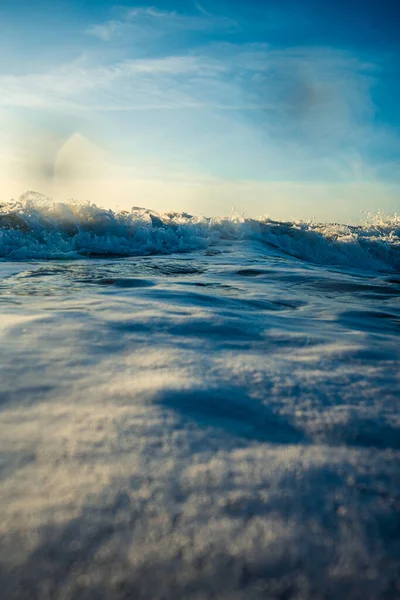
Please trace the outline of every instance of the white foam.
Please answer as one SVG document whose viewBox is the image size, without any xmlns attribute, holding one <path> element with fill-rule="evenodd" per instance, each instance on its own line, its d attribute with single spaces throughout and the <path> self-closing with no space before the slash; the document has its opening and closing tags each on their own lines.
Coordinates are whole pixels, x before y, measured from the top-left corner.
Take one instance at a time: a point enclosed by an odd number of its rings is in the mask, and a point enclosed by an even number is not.
<svg viewBox="0 0 400 600">
<path fill-rule="evenodd" d="M 158 214 L 148 210 L 134 207 L 131 211 L 115 211 L 100 208 L 94 204 L 73 202 L 60 203 L 33 192 L 27 192 L 17 201 L 13 201 L 0 205 L 0 257 L 10 260 L 43 259 L 65 259 L 101 255 L 134 256 L 192 251 L 207 248 L 227 241 L 254 240 L 264 243 L 268 253 L 268 246 L 272 246 L 289 255 L 320 264 L 337 265 L 356 268 L 389 271 L 400 269 L 400 217 L 377 215 L 371 217 L 361 226 L 350 226 L 335 224 L 320 224 L 300 221 L 292 222 L 278 222 L 267 218 L 247 219 L 233 213 L 228 217 L 194 217 L 185 213 L 172 213 Z"/>
</svg>

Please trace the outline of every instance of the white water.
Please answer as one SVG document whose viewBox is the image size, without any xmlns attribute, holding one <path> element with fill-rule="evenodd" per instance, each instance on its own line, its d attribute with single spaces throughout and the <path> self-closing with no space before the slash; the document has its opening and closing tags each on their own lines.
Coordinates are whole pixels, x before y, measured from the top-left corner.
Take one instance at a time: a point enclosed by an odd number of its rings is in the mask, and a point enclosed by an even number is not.
<svg viewBox="0 0 400 600">
<path fill-rule="evenodd" d="M 241 240 L 258 241 L 266 245 L 266 253 L 271 247 L 298 258 L 326 265 L 340 265 L 371 270 L 400 270 L 400 216 L 373 215 L 363 226 L 353 226 L 299 222 L 278 222 L 268 219 L 249 219 L 233 214 L 229 217 L 212 218 L 196 217 L 182 213 L 168 213 L 160 215 L 145 209 L 135 208 L 130 211 L 113 212 L 88 203 L 56 203 L 45 197 L 30 191 L 17 201 L 0 205 L 0 257 L 12 260 L 41 259 L 65 259 L 83 256 L 129 256 L 179 253 L 217 247 L 227 241 Z"/>
<path fill-rule="evenodd" d="M 0 302 L 1 450 L 0 588 L 4 598 L 37 600 L 208 599 L 330 599 L 391 600 L 399 597 L 400 547 L 400 294 L 398 218 L 376 218 L 361 227 L 249 220 L 234 216 L 224 219 L 201 219 L 184 215 L 157 215 L 141 208 L 125 214 L 103 211 L 93 205 L 60 205 L 31 195 L 12 205 L 3 205 L 0 215 Z"/>
</svg>

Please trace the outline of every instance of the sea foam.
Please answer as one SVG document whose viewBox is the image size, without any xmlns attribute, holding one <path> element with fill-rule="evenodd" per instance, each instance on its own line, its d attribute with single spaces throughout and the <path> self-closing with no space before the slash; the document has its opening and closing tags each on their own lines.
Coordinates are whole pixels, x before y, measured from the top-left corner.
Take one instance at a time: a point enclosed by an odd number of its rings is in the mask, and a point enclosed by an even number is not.
<svg viewBox="0 0 400 600">
<path fill-rule="evenodd" d="M 372 215 L 360 226 L 299 221 L 279 222 L 266 217 L 247 218 L 234 213 L 226 217 L 198 217 L 183 213 L 158 213 L 144 208 L 116 211 L 101 208 L 92 203 L 58 202 L 34 192 L 27 192 L 16 201 L 0 204 L 0 258 L 10 260 L 49 259 L 67 259 L 102 256 L 134 256 L 191 252 L 236 242 L 252 241 L 261 243 L 266 253 L 272 248 L 294 257 L 319 264 L 341 266 L 368 270 L 393 271 L 400 269 L 400 216 Z"/>
</svg>

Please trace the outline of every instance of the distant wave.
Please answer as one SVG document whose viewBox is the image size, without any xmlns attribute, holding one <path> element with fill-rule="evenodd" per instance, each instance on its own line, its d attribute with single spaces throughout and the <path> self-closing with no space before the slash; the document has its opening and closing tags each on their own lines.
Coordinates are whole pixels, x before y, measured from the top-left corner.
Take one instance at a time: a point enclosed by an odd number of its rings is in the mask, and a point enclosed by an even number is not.
<svg viewBox="0 0 400 600">
<path fill-rule="evenodd" d="M 19 200 L 0 204 L 0 258 L 10 260 L 49 259 L 69 259 L 83 257 L 110 256 L 133 256 L 189 252 L 214 247 L 229 241 L 254 240 L 294 257 L 320 264 L 335 265 L 371 270 L 390 271 L 400 270 L 400 217 L 371 216 L 363 226 L 356 226 L 302 222 L 278 222 L 268 218 L 252 219 L 233 214 L 228 217 L 196 217 L 183 213 L 171 213 L 159 214 L 146 209 L 134 208 L 130 211 L 115 211 L 99 208 L 95 204 L 74 202 L 60 203 L 34 192 L 27 192 Z"/>
</svg>

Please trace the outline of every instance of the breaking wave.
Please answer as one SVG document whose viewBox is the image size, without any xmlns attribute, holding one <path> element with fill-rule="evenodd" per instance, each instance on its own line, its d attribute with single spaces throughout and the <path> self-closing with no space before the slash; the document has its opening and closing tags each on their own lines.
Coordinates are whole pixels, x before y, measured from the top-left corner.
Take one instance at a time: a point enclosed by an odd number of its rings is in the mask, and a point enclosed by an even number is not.
<svg viewBox="0 0 400 600">
<path fill-rule="evenodd" d="M 381 215 L 370 216 L 362 226 L 354 226 L 297 221 L 293 222 L 280 222 L 265 218 L 254 219 L 232 214 L 228 217 L 196 217 L 183 213 L 171 213 L 159 214 L 149 210 L 135 207 L 130 211 L 115 211 L 99 208 L 95 204 L 74 202 L 60 203 L 34 192 L 27 192 L 19 200 L 0 204 L 0 258 L 10 260 L 49 259 L 69 259 L 82 257 L 115 256 L 132 256 L 179 253 L 205 249 L 230 242 L 250 240 L 260 242 L 266 247 L 273 247 L 288 255 L 319 264 L 334 265 L 371 270 L 388 271 L 400 270 L 400 217 L 396 215 L 392 217 Z"/>
</svg>

